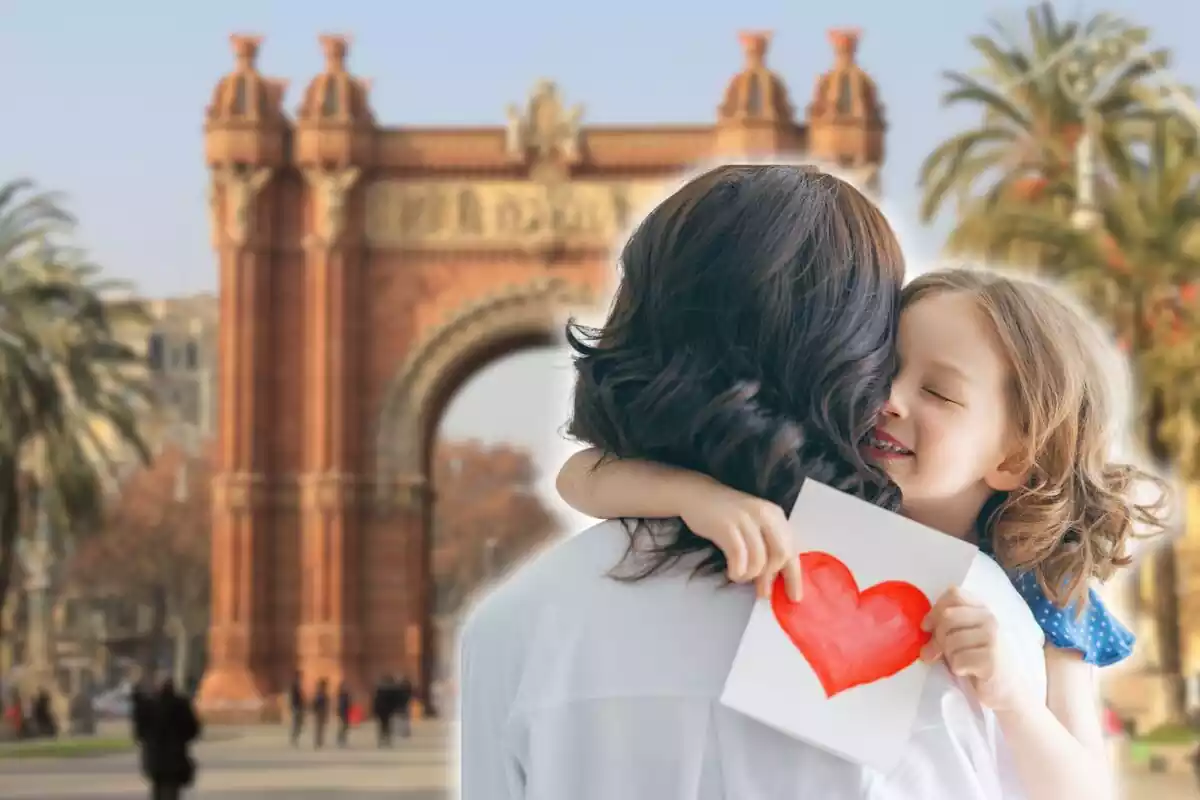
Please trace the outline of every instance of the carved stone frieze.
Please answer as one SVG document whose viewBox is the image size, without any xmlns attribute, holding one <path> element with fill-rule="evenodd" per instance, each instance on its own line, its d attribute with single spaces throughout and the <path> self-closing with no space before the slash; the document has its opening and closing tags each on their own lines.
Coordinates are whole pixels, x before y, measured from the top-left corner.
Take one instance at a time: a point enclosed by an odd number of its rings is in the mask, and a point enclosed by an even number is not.
<svg viewBox="0 0 1200 800">
<path fill-rule="evenodd" d="M 309 187 L 314 204 L 311 230 L 304 241 L 307 247 L 333 247 L 339 243 L 345 229 L 348 202 L 353 188 L 360 175 L 360 171 L 356 166 L 344 169 L 334 170 L 313 168 L 304 170 L 304 176 Z"/>
<path fill-rule="evenodd" d="M 550 175 L 544 180 L 428 180 L 376 179 L 363 189 L 364 237 L 369 247 L 427 252 L 462 251 L 530 252 L 549 246 L 568 249 L 607 250 L 664 192 L 663 180 L 640 178 L 620 180 L 571 179 Z"/>
<path fill-rule="evenodd" d="M 248 169 L 235 167 L 213 168 L 209 191 L 209 207 L 214 245 L 219 247 L 227 242 L 239 246 L 247 244 L 254 233 L 258 196 L 272 177 L 273 171 L 266 167 Z"/>
</svg>

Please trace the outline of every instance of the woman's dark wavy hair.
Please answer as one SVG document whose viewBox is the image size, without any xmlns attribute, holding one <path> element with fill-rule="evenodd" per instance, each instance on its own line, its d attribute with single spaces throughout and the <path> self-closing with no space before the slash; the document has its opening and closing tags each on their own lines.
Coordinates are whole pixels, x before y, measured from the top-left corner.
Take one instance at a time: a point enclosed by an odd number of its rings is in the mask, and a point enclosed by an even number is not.
<svg viewBox="0 0 1200 800">
<path fill-rule="evenodd" d="M 635 230 L 620 254 L 621 279 L 605 326 L 595 330 L 572 320 L 566 328 L 577 372 L 569 435 L 614 457 L 652 460 L 705 473 L 723 483 L 791 509 L 804 479 L 808 476 L 892 510 L 899 505 L 899 490 L 861 456 L 860 447 L 883 403 L 894 368 L 894 342 L 905 262 L 898 241 L 879 208 L 848 183 L 814 168 L 782 165 L 722 165 L 692 180 L 655 208 Z M 638 552 L 641 568 L 623 578 L 634 581 L 656 573 L 688 553 L 703 552 L 697 574 L 720 573 L 727 567 L 719 548 L 679 524 Z M 633 554 L 642 521 L 629 526 Z"/>
</svg>

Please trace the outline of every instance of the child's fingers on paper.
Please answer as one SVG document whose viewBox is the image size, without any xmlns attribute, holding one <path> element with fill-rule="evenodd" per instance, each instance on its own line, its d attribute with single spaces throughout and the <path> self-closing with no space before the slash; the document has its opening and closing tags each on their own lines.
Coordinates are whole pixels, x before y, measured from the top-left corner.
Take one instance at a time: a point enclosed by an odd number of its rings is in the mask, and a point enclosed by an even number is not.
<svg viewBox="0 0 1200 800">
<path fill-rule="evenodd" d="M 790 534 L 787 529 L 785 520 L 766 519 L 762 524 L 761 531 L 765 542 L 767 553 L 767 562 L 764 568 L 764 574 L 770 581 L 790 564 L 796 562 L 796 557 L 792 551 Z"/>
<path fill-rule="evenodd" d="M 792 556 L 787 559 L 781 571 L 784 581 L 787 594 L 790 599 L 794 602 L 800 602 L 803 592 L 802 577 L 802 572 L 799 561 L 797 557 Z"/>
<path fill-rule="evenodd" d="M 927 662 L 933 662 L 949 654 L 953 649 L 962 650 L 964 646 L 964 636 L 967 641 L 974 641 L 977 632 L 982 641 L 986 642 L 986 633 L 979 622 L 971 623 L 972 615 L 958 613 L 965 610 L 972 611 L 961 607 L 948 606 L 943 609 L 935 609 L 937 616 L 932 612 L 925 620 L 931 626 L 924 629 L 933 633 L 932 637 L 921 650 L 920 658 Z"/>
<path fill-rule="evenodd" d="M 968 676 L 983 680 L 991 676 L 993 659 L 988 647 L 982 646 L 977 647 L 960 650 L 953 654 L 947 654 L 946 659 L 950 671 L 957 676 Z"/>
<path fill-rule="evenodd" d="M 994 621 L 994 617 L 985 609 L 977 607 L 957 605 L 945 607 L 939 616 L 935 630 L 937 634 L 943 637 L 955 631 L 968 628 L 980 628 L 985 630 L 989 628 L 989 621 Z"/>
<path fill-rule="evenodd" d="M 759 597 L 768 598 L 777 580 L 783 580 L 786 594 L 792 602 L 799 602 L 802 596 L 802 584 L 800 567 L 797 559 L 791 559 L 779 570 L 770 570 L 765 572 L 756 579 Z"/>
<path fill-rule="evenodd" d="M 954 630 L 939 638 L 941 648 L 948 658 L 959 652 L 979 647 L 987 646 L 991 640 L 989 632 L 983 627 L 978 625 Z"/>
<path fill-rule="evenodd" d="M 745 545 L 747 555 L 743 580 L 755 579 L 764 572 L 768 562 L 768 556 L 767 545 L 758 526 L 749 521 L 745 521 L 738 526 L 741 537 Z"/>
<path fill-rule="evenodd" d="M 747 549 L 741 530 L 736 526 L 732 526 L 715 541 L 722 549 L 725 554 L 727 567 L 727 576 L 731 581 L 738 582 L 744 580 L 748 558 Z"/>
<path fill-rule="evenodd" d="M 742 583 L 755 579 L 762 571 L 762 565 L 765 560 L 765 548 L 757 531 L 746 522 L 735 522 L 721 535 L 719 544 L 726 553 L 729 579 L 735 582 Z"/>
<path fill-rule="evenodd" d="M 934 631 L 949 625 L 947 630 L 980 623 L 987 619 L 993 619 L 991 613 L 983 606 L 964 602 L 964 596 L 952 588 L 940 597 L 922 623 L 922 629 L 926 631 Z"/>
<path fill-rule="evenodd" d="M 773 514 L 759 522 L 760 529 L 766 542 L 769 555 L 769 568 L 777 573 L 785 563 L 793 557 L 792 537 L 788 528 L 786 519 L 776 519 Z"/>
<path fill-rule="evenodd" d="M 938 598 L 933 605 L 930 611 L 923 620 L 921 626 L 924 631 L 929 632 L 936 629 L 942 617 L 947 610 L 955 605 L 955 596 L 949 592 L 946 592 Z"/>
</svg>

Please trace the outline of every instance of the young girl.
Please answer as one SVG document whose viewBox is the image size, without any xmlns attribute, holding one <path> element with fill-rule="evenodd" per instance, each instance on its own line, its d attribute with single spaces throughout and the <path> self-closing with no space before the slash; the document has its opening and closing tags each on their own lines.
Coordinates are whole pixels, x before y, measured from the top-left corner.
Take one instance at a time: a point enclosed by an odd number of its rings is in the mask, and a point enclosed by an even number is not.
<svg viewBox="0 0 1200 800">
<path fill-rule="evenodd" d="M 1047 697 L 1031 701 L 998 644 L 995 617 L 958 589 L 939 599 L 925 623 L 934 636 L 922 656 L 942 660 L 996 716 L 1011 751 L 1018 780 L 1030 797 L 1084 797 L 1104 790 L 1107 766 L 1092 667 L 1115 663 L 1130 653 L 1134 637 L 1105 608 L 1088 584 L 1129 563 L 1125 548 L 1136 526 L 1157 532 L 1165 521 L 1161 494 L 1148 506 L 1130 496 L 1139 480 L 1157 481 L 1131 466 L 1112 463 L 1114 399 L 1109 377 L 1119 365 L 1087 320 L 1040 285 L 983 271 L 960 269 L 925 274 L 906 286 L 898 338 L 900 365 L 885 409 L 864 448 L 902 490 L 904 515 L 949 535 L 973 541 L 1007 570 L 1044 631 Z M 782 509 L 696 473 L 647 462 L 606 460 L 594 450 L 573 455 L 559 474 L 558 489 L 568 504 L 593 517 L 681 518 L 690 530 L 722 547 L 732 581 L 754 580 L 765 595 L 778 572 L 794 599 L 804 590 Z"/>
</svg>

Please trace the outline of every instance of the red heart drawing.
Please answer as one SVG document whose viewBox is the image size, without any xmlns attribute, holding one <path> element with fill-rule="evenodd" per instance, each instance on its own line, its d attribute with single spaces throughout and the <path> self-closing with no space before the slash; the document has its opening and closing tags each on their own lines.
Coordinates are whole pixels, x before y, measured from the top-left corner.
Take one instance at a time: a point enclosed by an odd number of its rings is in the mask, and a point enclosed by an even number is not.
<svg viewBox="0 0 1200 800">
<path fill-rule="evenodd" d="M 793 603 L 787 596 L 782 578 L 777 579 L 773 588 L 771 602 L 774 613 L 782 628 L 813 669 L 829 698 L 851 688 L 892 676 L 912 664 L 932 635 L 921 630 L 921 622 L 931 609 L 931 602 L 920 589 L 904 581 L 885 581 L 860 592 L 853 574 L 843 562 L 828 553 L 813 551 L 799 555 L 803 582 L 803 594 L 799 603 Z"/>
</svg>

